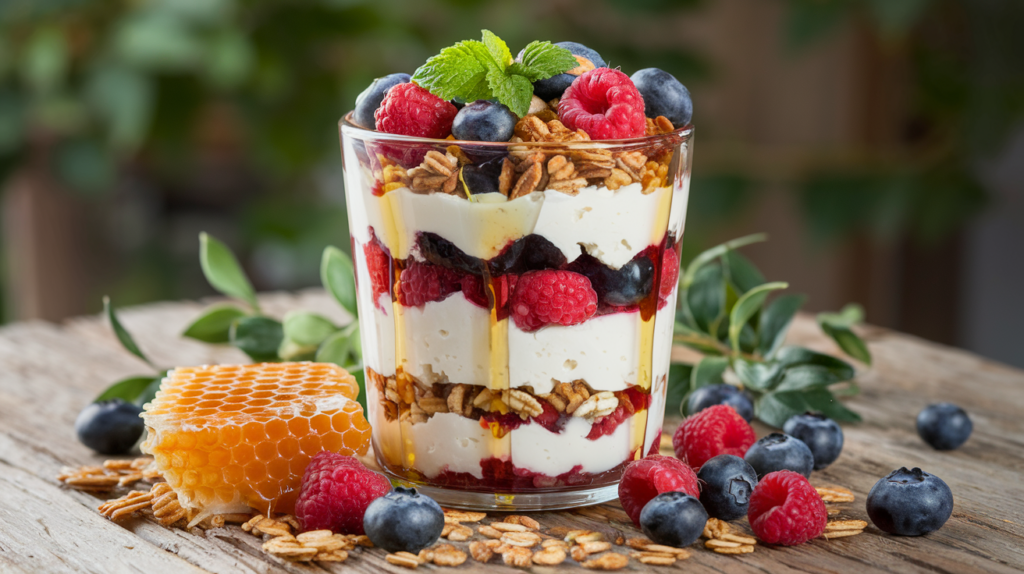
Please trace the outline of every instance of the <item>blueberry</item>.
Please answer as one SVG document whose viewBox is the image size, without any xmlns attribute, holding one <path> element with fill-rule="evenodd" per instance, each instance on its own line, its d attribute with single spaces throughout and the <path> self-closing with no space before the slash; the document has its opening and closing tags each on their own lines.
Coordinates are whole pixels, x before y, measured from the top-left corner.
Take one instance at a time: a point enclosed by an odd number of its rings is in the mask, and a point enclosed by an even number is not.
<svg viewBox="0 0 1024 574">
<path fill-rule="evenodd" d="M 362 92 L 357 97 L 353 118 L 355 123 L 369 129 L 374 129 L 375 125 L 374 113 L 381 103 L 387 91 L 393 86 L 411 81 L 411 75 L 402 73 L 395 73 L 376 79 Z"/>
<path fill-rule="evenodd" d="M 587 276 L 597 294 L 599 303 L 614 306 L 627 306 L 637 304 L 649 295 L 653 287 L 654 279 L 654 265 L 646 255 L 638 256 L 617 270 L 610 268 L 589 254 L 582 254 L 567 269 Z"/>
<path fill-rule="evenodd" d="M 783 427 L 785 433 L 802 441 L 808 446 L 814 458 L 814 470 L 820 470 L 826 468 L 838 458 L 844 445 L 844 436 L 841 427 L 834 421 L 820 414 L 812 413 L 796 415 L 787 420 Z"/>
<path fill-rule="evenodd" d="M 557 46 L 568 49 L 580 62 L 580 68 L 573 69 L 579 73 L 564 73 L 534 82 L 534 94 L 546 101 L 561 97 L 563 93 L 579 75 L 594 68 L 607 67 L 606 63 L 597 52 L 581 44 L 574 42 L 557 42 Z M 520 52 L 516 60 L 521 62 L 524 52 Z"/>
<path fill-rule="evenodd" d="M 418 493 L 415 488 L 396 487 L 393 491 L 371 502 L 365 512 L 363 522 L 365 532 L 374 545 L 390 552 L 406 551 L 414 554 L 436 542 L 440 536 L 444 526 L 444 514 L 438 503 L 429 497 Z"/>
<path fill-rule="evenodd" d="M 642 96 L 645 104 L 645 115 L 650 118 L 664 116 L 672 122 L 674 126 L 679 127 L 689 124 L 692 118 L 693 108 L 689 91 L 672 75 L 657 68 L 647 68 L 638 71 L 631 76 L 632 81 Z"/>
<path fill-rule="evenodd" d="M 457 114 L 452 125 L 452 134 L 458 140 L 476 141 L 507 142 L 512 138 L 518 118 L 509 108 L 502 104 L 484 100 L 478 100 L 463 107 Z"/>
<path fill-rule="evenodd" d="M 700 502 L 710 516 L 723 520 L 733 520 L 747 515 L 749 499 L 758 481 L 756 472 L 744 459 L 733 455 L 724 454 L 713 457 L 702 465 L 697 475 L 702 487 L 700 494 Z"/>
<path fill-rule="evenodd" d="M 806 477 L 810 476 L 814 462 L 814 458 L 808 446 L 800 440 L 786 434 L 778 433 L 772 433 L 757 441 L 746 453 L 744 459 L 757 473 L 759 479 L 763 478 L 766 474 L 784 469 L 794 471 Z"/>
<path fill-rule="evenodd" d="M 649 501 L 642 510 L 640 516 L 640 523 L 642 531 L 649 539 L 658 544 L 680 548 L 691 545 L 701 536 L 708 519 L 708 514 L 697 498 L 682 492 L 673 491 L 660 494 Z"/>
<path fill-rule="evenodd" d="M 423 258 L 433 264 L 470 274 L 479 275 L 483 273 L 485 262 L 481 259 L 468 255 L 450 241 L 434 233 L 428 232 L 420 232 L 417 236 L 417 245 Z"/>
<path fill-rule="evenodd" d="M 689 395 L 686 405 L 687 414 L 692 415 L 714 405 L 723 404 L 731 406 L 749 423 L 754 417 L 753 405 L 748 395 L 735 386 L 727 384 L 717 384 L 700 387 Z"/>
<path fill-rule="evenodd" d="M 869 492 L 866 503 L 868 516 L 879 529 L 891 534 L 906 536 L 918 536 L 940 529 L 951 515 L 953 507 L 953 495 L 947 484 L 938 477 L 924 472 L 919 468 L 908 469 L 904 467 L 894 471 L 876 483 Z"/>
<path fill-rule="evenodd" d="M 140 416 L 142 410 L 137 406 L 120 398 L 92 403 L 85 407 L 76 418 L 75 429 L 80 443 L 101 454 L 111 455 L 128 453 L 144 432 L 144 423 Z"/>
<path fill-rule="evenodd" d="M 463 185 L 467 195 L 499 192 L 499 181 L 502 165 L 501 159 L 484 162 L 479 164 L 471 164 L 463 166 L 460 171 L 459 181 Z"/>
<path fill-rule="evenodd" d="M 920 412 L 917 418 L 917 430 L 922 439 L 937 450 L 952 450 L 961 446 L 969 437 L 973 429 L 973 425 L 965 410 L 951 403 L 932 404 Z"/>
<path fill-rule="evenodd" d="M 535 234 L 531 234 L 517 240 L 496 257 L 490 261 L 490 273 L 495 276 L 510 274 L 520 275 L 526 272 L 547 269 L 561 269 L 566 263 L 566 259 L 561 250 L 545 237 Z"/>
</svg>

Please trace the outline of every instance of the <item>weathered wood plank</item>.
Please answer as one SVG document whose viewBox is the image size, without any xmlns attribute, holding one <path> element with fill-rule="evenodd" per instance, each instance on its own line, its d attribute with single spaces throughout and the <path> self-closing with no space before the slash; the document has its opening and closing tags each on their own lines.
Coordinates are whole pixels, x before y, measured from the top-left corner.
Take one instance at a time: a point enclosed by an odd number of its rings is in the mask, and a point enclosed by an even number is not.
<svg viewBox="0 0 1024 574">
<path fill-rule="evenodd" d="M 858 498 L 843 515 L 866 520 L 864 498 L 876 480 L 898 466 L 919 466 L 943 478 L 955 492 L 954 516 L 941 531 L 919 539 L 887 536 L 871 527 L 861 536 L 830 541 L 818 540 L 797 548 L 758 548 L 755 553 L 739 557 L 720 556 L 694 547 L 693 558 L 676 566 L 695 571 L 764 572 L 1012 572 L 1024 570 L 1024 506 L 1019 497 L 1019 478 L 1024 470 L 1024 373 L 966 353 L 871 327 L 864 331 L 876 360 L 875 368 L 862 370 L 858 378 L 864 392 L 850 402 L 864 417 L 864 423 L 846 426 L 846 447 L 837 464 L 811 477 L 816 484 L 841 484 L 852 488 Z M 94 463 L 100 459 L 73 440 L 73 423 L 78 410 L 111 381 L 124 376 L 147 372 L 148 367 L 121 349 L 105 324 L 96 318 L 84 318 L 59 326 L 39 322 L 11 325 L 0 330 L 0 571 L 75 572 L 189 571 L 261 573 L 326 571 L 335 572 L 405 572 L 386 563 L 381 550 L 358 550 L 341 565 L 293 565 L 262 553 L 259 540 L 234 526 L 205 532 L 169 530 L 141 519 L 116 526 L 98 515 L 96 497 L 61 488 L 53 478 L 62 465 Z M 166 303 L 122 311 L 122 320 L 158 365 L 243 361 L 245 357 L 231 348 L 216 348 L 181 339 L 178 335 L 204 305 L 197 303 Z M 970 441 L 958 451 L 941 453 L 924 446 L 914 431 L 914 416 L 924 405 L 941 400 L 955 401 L 970 412 L 976 429 Z M 604 531 L 608 537 L 638 535 L 616 502 L 592 508 L 534 515 L 546 528 L 563 525 Z M 266 312 L 277 315 L 295 307 L 326 313 L 341 324 L 349 319 L 321 292 L 264 296 Z M 789 340 L 824 351 L 837 352 L 807 317 L 800 317 L 791 331 Z M 459 570 L 476 572 L 515 571 L 496 562 L 484 566 L 470 561 Z M 632 562 L 632 570 L 660 571 Z"/>
</svg>

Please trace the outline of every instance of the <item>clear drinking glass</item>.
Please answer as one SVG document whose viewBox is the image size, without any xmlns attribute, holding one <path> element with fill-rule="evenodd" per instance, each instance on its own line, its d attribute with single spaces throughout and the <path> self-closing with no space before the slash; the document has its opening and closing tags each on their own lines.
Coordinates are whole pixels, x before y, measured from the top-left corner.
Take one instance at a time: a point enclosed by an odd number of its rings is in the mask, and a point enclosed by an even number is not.
<svg viewBox="0 0 1024 574">
<path fill-rule="evenodd" d="M 566 508 L 615 499 L 621 471 L 627 463 L 659 450 L 673 332 L 679 259 L 689 188 L 692 127 L 630 140 L 491 143 L 428 139 L 374 132 L 352 124 L 349 115 L 339 123 L 367 387 L 368 413 L 376 458 L 393 481 L 414 485 L 444 505 L 472 509 L 527 510 Z M 586 276 L 597 299 L 596 309 L 586 298 L 572 318 L 564 319 L 543 302 L 544 288 L 558 290 L 568 275 L 554 269 Z M 571 324 L 543 324 L 552 317 Z"/>
</svg>

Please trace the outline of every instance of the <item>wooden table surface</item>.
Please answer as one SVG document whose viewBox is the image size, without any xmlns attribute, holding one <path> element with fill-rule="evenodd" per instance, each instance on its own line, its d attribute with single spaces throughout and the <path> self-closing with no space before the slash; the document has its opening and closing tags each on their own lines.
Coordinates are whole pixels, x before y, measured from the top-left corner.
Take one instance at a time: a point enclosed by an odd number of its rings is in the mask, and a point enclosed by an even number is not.
<svg viewBox="0 0 1024 574">
<path fill-rule="evenodd" d="M 864 496 L 877 480 L 899 466 L 918 466 L 946 480 L 955 496 L 954 514 L 942 530 L 920 538 L 891 537 L 870 526 L 862 535 L 828 541 L 821 539 L 793 548 L 758 546 L 753 554 L 737 556 L 716 555 L 695 544 L 691 558 L 666 568 L 630 563 L 630 571 L 827 572 L 1018 572 L 1024 570 L 1024 492 L 1024 373 L 960 351 L 880 329 L 868 328 L 864 332 L 875 358 L 875 367 L 857 375 L 863 392 L 849 403 L 864 416 L 864 423 L 845 426 L 846 447 L 838 462 L 811 477 L 815 485 L 834 484 L 850 487 L 858 497 L 842 515 L 865 520 Z M 0 328 L 0 572 L 316 572 L 405 572 L 384 562 L 382 550 L 356 550 L 344 564 L 308 566 L 288 563 L 262 553 L 259 540 L 234 526 L 205 531 L 170 530 L 142 518 L 115 525 L 96 513 L 99 498 L 62 487 L 54 478 L 63 465 L 94 464 L 101 460 L 75 441 L 73 425 L 77 412 L 110 382 L 124 376 L 148 372 L 145 365 L 121 349 L 105 323 L 95 316 L 57 325 L 39 322 L 16 324 Z M 204 305 L 197 303 L 168 303 L 123 310 L 121 319 L 150 357 L 162 366 L 245 361 L 238 352 L 181 339 L 178 335 Z M 956 402 L 970 412 L 975 428 L 972 438 L 959 450 L 945 453 L 931 450 L 915 435 L 914 418 L 923 406 L 941 400 Z M 576 511 L 532 514 L 546 527 L 569 525 L 637 537 L 617 502 Z M 264 296 L 266 312 L 277 315 L 294 308 L 313 309 L 343 320 L 339 310 L 319 291 Z M 790 332 L 790 341 L 835 353 L 808 317 L 800 317 Z M 485 566 L 470 559 L 458 571 L 515 571 L 495 561 Z M 584 571 L 569 560 L 557 569 Z M 536 566 L 535 572 L 552 572 L 554 568 Z"/>
</svg>

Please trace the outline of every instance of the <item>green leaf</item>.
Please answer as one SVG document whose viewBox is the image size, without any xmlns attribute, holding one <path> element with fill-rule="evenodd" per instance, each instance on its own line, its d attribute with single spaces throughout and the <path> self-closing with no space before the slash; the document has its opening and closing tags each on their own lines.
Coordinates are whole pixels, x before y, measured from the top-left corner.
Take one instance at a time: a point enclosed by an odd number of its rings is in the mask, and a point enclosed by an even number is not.
<svg viewBox="0 0 1024 574">
<path fill-rule="evenodd" d="M 124 348 L 147 363 L 153 366 L 153 364 L 142 352 L 130 334 L 122 325 L 118 318 L 114 307 L 111 305 L 109 297 L 104 297 L 104 306 L 107 317 L 116 336 L 119 341 Z"/>
<path fill-rule="evenodd" d="M 686 269 L 681 280 L 681 286 L 685 289 L 689 287 L 693 282 L 698 271 L 705 265 L 729 251 L 749 244 L 766 241 L 767 237 L 764 233 L 750 235 L 732 240 L 711 248 L 701 253 L 694 258 Z"/>
<path fill-rule="evenodd" d="M 163 373 L 156 377 L 154 379 L 143 391 L 137 398 L 135 402 L 137 405 L 141 407 L 150 402 L 154 399 L 157 392 L 160 388 L 163 379 L 165 378 L 168 371 L 164 371 Z"/>
<path fill-rule="evenodd" d="M 833 313 L 823 312 L 818 314 L 817 317 L 819 324 L 828 324 L 837 327 L 849 327 L 861 323 L 864 319 L 864 312 L 863 307 L 855 303 L 849 303 L 838 313 Z"/>
<path fill-rule="evenodd" d="M 226 245 L 204 232 L 200 236 L 200 261 L 202 270 L 209 283 L 217 290 L 222 293 L 242 300 L 248 303 L 254 310 L 259 311 L 259 306 L 253 287 L 234 255 Z"/>
<path fill-rule="evenodd" d="M 358 317 L 357 299 L 354 268 L 351 258 L 337 247 L 329 246 L 323 252 L 321 263 L 321 277 L 322 283 L 326 290 L 330 292 L 337 302 L 354 317 Z"/>
<path fill-rule="evenodd" d="M 802 393 L 804 401 L 806 402 L 807 410 L 819 412 L 827 417 L 840 422 L 858 422 L 862 420 L 861 416 L 844 405 L 827 389 L 816 389 Z"/>
<path fill-rule="evenodd" d="M 317 346 L 339 329 L 331 321 L 321 315 L 304 311 L 290 311 L 284 316 L 283 327 L 284 336 L 289 340 L 301 346 Z"/>
<path fill-rule="evenodd" d="M 855 374 L 854 368 L 848 363 L 833 356 L 816 352 L 802 347 L 790 346 L 781 348 L 776 359 L 785 369 L 798 365 L 815 365 L 824 367 L 830 370 L 840 381 L 851 380 Z"/>
<path fill-rule="evenodd" d="M 487 49 L 482 43 L 470 40 L 458 43 L 442 50 L 439 54 L 428 59 L 426 63 L 415 71 L 411 80 L 438 97 L 448 100 L 459 97 L 469 100 L 465 95 L 481 96 L 483 92 L 482 87 L 487 85 L 486 78 L 488 71 L 496 66 Z M 488 99 L 483 97 L 473 97 L 472 99 Z"/>
<path fill-rule="evenodd" d="M 140 396 L 150 385 L 154 381 L 159 381 L 160 377 L 150 376 L 133 376 L 121 380 L 115 383 L 110 386 L 93 400 L 96 402 L 119 398 L 129 402 L 135 402 Z"/>
<path fill-rule="evenodd" d="M 777 428 L 781 428 L 789 418 L 795 415 L 804 413 L 808 411 L 808 404 L 801 392 L 785 392 L 781 393 L 768 393 L 758 398 L 755 402 L 755 416 L 764 423 Z"/>
<path fill-rule="evenodd" d="M 691 392 L 701 387 L 716 384 L 724 383 L 723 375 L 729 364 L 728 358 L 722 357 L 703 357 L 699 363 L 692 369 L 690 389 Z"/>
<path fill-rule="evenodd" d="M 745 293 L 731 310 L 729 326 L 729 336 L 732 347 L 735 351 L 740 351 L 740 333 L 746 322 L 758 312 L 764 303 L 767 296 L 771 291 L 788 288 L 788 284 L 783 282 L 773 282 L 761 285 Z"/>
<path fill-rule="evenodd" d="M 683 363 L 671 363 L 667 381 L 667 392 L 665 412 L 668 413 L 682 412 L 683 403 L 690 390 L 690 383 L 694 365 Z"/>
<path fill-rule="evenodd" d="M 346 330 L 336 332 L 323 341 L 317 350 L 315 358 L 316 362 L 322 362 L 333 363 L 345 368 L 360 362 L 359 358 L 353 356 L 354 352 L 353 338 L 358 342 L 359 334 L 358 328 L 355 330 L 354 335 Z"/>
<path fill-rule="evenodd" d="M 63 33 L 58 27 L 51 25 L 43 25 L 36 28 L 23 47 L 23 53 L 20 59 L 22 67 L 21 71 L 24 82 L 37 94 L 45 94 L 53 92 L 58 89 L 66 77 L 70 61 L 68 46 Z"/>
<path fill-rule="evenodd" d="M 356 401 L 363 407 L 364 413 L 367 411 L 367 401 L 365 383 L 365 374 L 364 370 L 361 366 L 349 371 L 357 381 L 359 386 L 359 392 Z"/>
<path fill-rule="evenodd" d="M 737 358 L 733 360 L 732 366 L 738 377 L 745 387 L 760 391 L 764 391 L 773 388 L 778 381 L 779 377 L 782 372 L 782 366 L 776 362 L 766 363 L 751 361 L 741 358 Z"/>
<path fill-rule="evenodd" d="M 236 306 L 228 304 L 219 304 L 206 309 L 192 324 L 187 327 L 182 336 L 208 343 L 216 344 L 229 342 L 231 325 L 235 320 L 248 315 L 245 311 Z"/>
<path fill-rule="evenodd" d="M 726 292 L 724 279 L 720 265 L 714 264 L 702 268 L 686 291 L 686 304 L 698 328 L 711 335 L 712 337 L 717 338 L 717 330 L 711 331 L 713 323 L 720 317 L 724 317 L 724 310 L 726 302 Z"/>
<path fill-rule="evenodd" d="M 821 328 L 847 355 L 864 363 L 870 365 L 872 361 L 872 357 L 869 350 L 863 340 L 848 327 L 838 327 L 827 324 L 821 324 Z"/>
<path fill-rule="evenodd" d="M 505 42 L 497 36 L 485 28 L 482 32 L 482 40 L 491 56 L 503 71 L 511 64 L 513 59 L 510 51 Z"/>
<path fill-rule="evenodd" d="M 530 69 L 537 79 L 543 79 L 569 71 L 579 66 L 579 62 L 568 49 L 558 46 L 546 41 L 532 41 L 524 50 L 521 64 Z"/>
<path fill-rule="evenodd" d="M 759 323 L 759 351 L 763 357 L 771 358 L 781 346 L 784 341 L 789 327 L 796 314 L 806 300 L 806 296 L 802 295 L 787 294 L 778 297 L 762 311 Z"/>
<path fill-rule="evenodd" d="M 523 76 L 517 75 L 509 75 L 498 69 L 493 69 L 487 73 L 488 84 L 494 96 L 501 103 L 508 107 L 512 112 L 521 117 L 528 113 L 533 92 L 533 88 L 530 80 Z"/>
<path fill-rule="evenodd" d="M 766 283 L 765 278 L 758 268 L 746 257 L 735 251 L 730 250 L 725 253 L 722 258 L 725 271 L 728 279 L 735 287 L 740 294 L 745 293 L 758 286 Z"/>
<path fill-rule="evenodd" d="M 278 350 L 284 339 L 284 330 L 281 322 L 262 316 L 240 318 L 232 324 L 230 335 L 231 344 L 244 352 L 252 359 L 258 362 L 278 360 Z"/>
<path fill-rule="evenodd" d="M 776 392 L 791 391 L 796 391 L 824 387 L 841 381 L 836 374 L 827 368 L 819 365 L 795 365 L 783 371 L 781 382 L 775 388 Z"/>
</svg>

